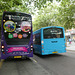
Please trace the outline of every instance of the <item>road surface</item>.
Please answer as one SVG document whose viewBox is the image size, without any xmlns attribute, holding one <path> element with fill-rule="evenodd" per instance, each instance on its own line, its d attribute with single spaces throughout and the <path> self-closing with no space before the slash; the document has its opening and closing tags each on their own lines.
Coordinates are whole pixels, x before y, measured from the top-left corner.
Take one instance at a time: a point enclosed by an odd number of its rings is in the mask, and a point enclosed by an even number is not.
<svg viewBox="0 0 75 75">
<path fill-rule="evenodd" d="M 26 60 L 22 59 L 7 59 L 3 61 L 2 62 L 1 64 L 0 75 L 75 75 L 75 51 L 67 51 L 67 53 L 60 54 L 48 55 L 45 56 L 37 55 L 34 54 L 34 57 Z"/>
<path fill-rule="evenodd" d="M 34 55 L 34 57 L 32 58 L 36 59 L 37 62 L 45 69 L 51 74 L 54 75 L 75 75 L 75 51 L 67 51 L 67 53 L 59 54 L 50 55 L 46 56 Z"/>
</svg>

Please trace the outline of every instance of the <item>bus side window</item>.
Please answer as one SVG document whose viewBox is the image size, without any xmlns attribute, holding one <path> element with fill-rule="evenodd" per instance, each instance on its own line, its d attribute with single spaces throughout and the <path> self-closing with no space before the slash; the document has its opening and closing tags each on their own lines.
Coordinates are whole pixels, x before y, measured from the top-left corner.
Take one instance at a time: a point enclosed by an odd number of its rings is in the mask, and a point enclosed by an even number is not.
<svg viewBox="0 0 75 75">
<path fill-rule="evenodd" d="M 35 45 L 35 35 L 33 35 L 33 42 Z"/>
<path fill-rule="evenodd" d="M 42 45 L 41 44 L 41 38 L 40 33 L 36 34 L 35 35 L 35 39 L 34 44 Z"/>
</svg>

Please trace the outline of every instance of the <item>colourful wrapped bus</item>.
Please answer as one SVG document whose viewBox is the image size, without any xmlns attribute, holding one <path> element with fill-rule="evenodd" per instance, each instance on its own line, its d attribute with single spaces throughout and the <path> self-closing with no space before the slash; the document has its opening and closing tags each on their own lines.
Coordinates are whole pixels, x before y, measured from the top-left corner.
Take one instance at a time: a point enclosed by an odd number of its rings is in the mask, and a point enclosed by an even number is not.
<svg viewBox="0 0 75 75">
<path fill-rule="evenodd" d="M 2 20 L 1 33 L 1 59 L 12 58 L 10 57 L 15 58 L 20 58 L 33 57 L 33 37 L 32 32 L 33 34 L 32 29 L 32 18 L 30 14 L 23 13 L 17 12 L 5 12 L 4 11 Z"/>
</svg>

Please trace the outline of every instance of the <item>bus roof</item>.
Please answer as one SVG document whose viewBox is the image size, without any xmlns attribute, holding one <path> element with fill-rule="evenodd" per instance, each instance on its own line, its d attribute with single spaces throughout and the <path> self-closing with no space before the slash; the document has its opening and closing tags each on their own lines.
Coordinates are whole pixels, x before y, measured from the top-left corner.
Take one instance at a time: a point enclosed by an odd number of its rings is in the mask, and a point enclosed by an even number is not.
<svg viewBox="0 0 75 75">
<path fill-rule="evenodd" d="M 31 16 L 31 15 L 26 13 L 20 12 L 14 12 L 4 11 L 3 14 L 6 13 L 13 13 L 11 14 L 15 13 L 24 14 Z"/>
<path fill-rule="evenodd" d="M 33 32 L 34 35 L 36 32 L 41 30 L 42 29 L 54 27 L 63 28 L 65 27 L 55 26 L 49 26 L 47 27 L 43 27 Z"/>
<path fill-rule="evenodd" d="M 56 26 L 50 26 L 46 27 L 42 27 L 44 28 L 48 28 L 51 27 L 49 28 L 54 27 L 62 28 L 64 27 Z"/>
</svg>

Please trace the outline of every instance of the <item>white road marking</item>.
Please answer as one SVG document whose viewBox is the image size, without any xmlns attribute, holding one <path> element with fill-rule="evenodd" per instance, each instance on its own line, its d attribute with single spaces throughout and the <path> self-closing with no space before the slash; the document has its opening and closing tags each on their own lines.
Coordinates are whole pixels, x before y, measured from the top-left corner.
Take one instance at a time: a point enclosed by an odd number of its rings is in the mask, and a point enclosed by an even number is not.
<svg viewBox="0 0 75 75">
<path fill-rule="evenodd" d="M 34 59 L 32 58 L 31 58 L 30 59 L 36 63 L 38 62 Z"/>
</svg>

